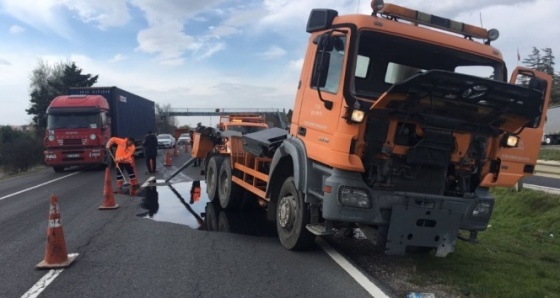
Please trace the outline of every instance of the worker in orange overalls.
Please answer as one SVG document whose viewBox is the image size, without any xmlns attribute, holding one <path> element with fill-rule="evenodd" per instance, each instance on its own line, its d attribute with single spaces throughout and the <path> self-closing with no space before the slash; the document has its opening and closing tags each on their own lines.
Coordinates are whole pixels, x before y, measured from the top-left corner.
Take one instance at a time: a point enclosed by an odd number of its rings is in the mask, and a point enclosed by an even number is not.
<svg viewBox="0 0 560 298">
<path fill-rule="evenodd" d="M 123 172 L 125 169 L 129 176 L 131 187 L 138 187 L 138 181 L 135 175 L 134 170 L 132 166 L 133 159 L 133 155 L 135 151 L 134 138 L 130 137 L 122 139 L 124 138 L 111 137 L 107 143 L 106 148 L 109 149 L 113 144 L 117 144 L 117 149 L 115 155 L 115 161 L 117 169 L 116 175 L 117 179 L 117 187 L 122 188 L 123 184 Z"/>
</svg>

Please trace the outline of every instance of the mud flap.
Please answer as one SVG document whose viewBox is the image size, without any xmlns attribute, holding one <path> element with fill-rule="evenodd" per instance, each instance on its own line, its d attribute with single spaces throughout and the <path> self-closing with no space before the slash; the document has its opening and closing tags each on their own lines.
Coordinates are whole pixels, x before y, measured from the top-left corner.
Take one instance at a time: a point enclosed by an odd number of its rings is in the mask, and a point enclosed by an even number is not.
<svg viewBox="0 0 560 298">
<path fill-rule="evenodd" d="M 404 255 L 406 251 L 407 246 L 420 247 L 432 247 L 437 249 L 436 254 L 437 257 L 444 257 L 448 254 L 454 251 L 461 221 L 463 215 L 446 210 L 441 210 L 401 206 L 403 205 L 395 205 L 392 209 L 391 221 L 389 228 L 386 249 L 386 254 L 391 255 Z"/>
</svg>

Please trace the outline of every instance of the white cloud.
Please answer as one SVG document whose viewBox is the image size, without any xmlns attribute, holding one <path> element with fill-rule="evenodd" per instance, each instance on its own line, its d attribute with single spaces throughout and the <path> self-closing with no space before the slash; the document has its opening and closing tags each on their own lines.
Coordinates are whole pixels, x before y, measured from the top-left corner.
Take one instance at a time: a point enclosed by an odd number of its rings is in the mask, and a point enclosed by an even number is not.
<svg viewBox="0 0 560 298">
<path fill-rule="evenodd" d="M 86 23 L 91 22 L 102 28 L 125 25 L 130 19 L 126 4 L 127 0 L 99 0 L 95 1 L 83 0 L 43 0 L 39 1 L 31 0 L 4 0 L 0 8 L 13 17 L 26 24 L 36 29 L 44 32 L 48 31 L 53 32 L 67 39 L 71 39 L 74 31 L 69 24 L 67 19 L 65 18 L 67 10 L 77 13 L 77 18 Z"/>
<path fill-rule="evenodd" d="M 205 59 L 210 57 L 216 53 L 225 49 L 226 47 L 227 46 L 223 43 L 218 43 L 206 47 L 205 52 L 196 59 L 200 60 Z"/>
<path fill-rule="evenodd" d="M 9 33 L 12 34 L 19 34 L 24 32 L 25 30 L 26 29 L 22 27 L 17 25 L 14 25 L 9 28 Z"/>
<path fill-rule="evenodd" d="M 218 39 L 232 35 L 238 34 L 242 33 L 240 32 L 242 31 L 235 27 L 229 26 L 219 26 L 217 27 L 211 26 L 207 35 L 209 37 L 218 38 Z"/>
<path fill-rule="evenodd" d="M 125 56 L 124 56 L 121 54 L 116 54 L 114 57 L 109 60 L 109 62 L 117 62 L 121 61 L 126 60 L 129 58 Z"/>
<path fill-rule="evenodd" d="M 10 65 L 12 64 L 8 61 L 4 59 L 0 58 L 0 65 Z"/>
<path fill-rule="evenodd" d="M 303 66 L 304 60 L 302 57 L 301 59 L 295 60 L 290 61 L 289 66 L 290 69 L 295 70 L 301 70 Z"/>
<path fill-rule="evenodd" d="M 126 0 L 98 0 L 94 1 L 86 0 L 60 0 L 59 2 L 63 3 L 67 8 L 77 13 L 79 18 L 86 23 L 96 23 L 101 28 L 116 26 L 121 26 L 125 24 L 130 20 L 130 16 L 128 12 Z"/>
<path fill-rule="evenodd" d="M 135 50 L 147 53 L 158 54 L 158 60 L 162 61 L 169 60 L 175 60 L 179 58 L 188 50 L 195 50 L 201 47 L 192 36 L 186 35 L 182 30 L 182 24 L 178 22 L 167 22 L 167 23 L 156 26 L 140 31 L 137 36 L 138 46 Z"/>
<path fill-rule="evenodd" d="M 264 52 L 257 55 L 266 60 L 278 59 L 286 55 L 287 51 L 280 47 L 275 45 L 272 45 Z"/>
<path fill-rule="evenodd" d="M 224 0 L 189 1 L 179 0 L 169 0 L 165 1 L 157 0 L 130 0 L 132 4 L 140 8 L 144 13 L 150 25 L 156 25 L 170 21 L 179 21 L 183 22 L 189 18 L 195 16 L 201 12 L 211 8 L 224 1 Z"/>
</svg>

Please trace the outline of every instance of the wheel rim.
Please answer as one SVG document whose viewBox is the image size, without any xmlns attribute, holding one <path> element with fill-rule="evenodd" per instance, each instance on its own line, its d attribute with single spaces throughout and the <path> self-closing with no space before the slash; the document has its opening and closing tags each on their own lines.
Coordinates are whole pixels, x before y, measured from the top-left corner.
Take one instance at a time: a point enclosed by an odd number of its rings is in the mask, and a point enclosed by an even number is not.
<svg viewBox="0 0 560 298">
<path fill-rule="evenodd" d="M 281 198 L 278 208 L 278 224 L 285 230 L 290 232 L 293 228 L 295 219 L 296 207 L 295 201 L 293 195 L 288 195 Z"/>
</svg>

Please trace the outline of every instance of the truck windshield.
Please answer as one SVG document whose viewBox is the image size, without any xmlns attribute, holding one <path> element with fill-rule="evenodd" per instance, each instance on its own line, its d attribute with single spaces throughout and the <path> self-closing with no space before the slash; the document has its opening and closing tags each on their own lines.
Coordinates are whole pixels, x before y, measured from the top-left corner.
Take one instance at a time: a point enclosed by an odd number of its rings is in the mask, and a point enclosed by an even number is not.
<svg viewBox="0 0 560 298">
<path fill-rule="evenodd" d="M 100 113 L 90 113 L 86 114 L 80 113 L 68 113 L 60 114 L 49 114 L 47 122 L 47 129 L 73 128 L 99 128 L 100 118 Z"/>
<path fill-rule="evenodd" d="M 500 61 L 441 46 L 371 31 L 366 30 L 359 32 L 358 51 L 353 83 L 355 95 L 363 98 L 376 99 L 391 86 L 416 74 L 431 70 L 442 70 L 472 75 L 502 81 L 506 80 L 503 76 L 505 68 L 504 64 Z"/>
</svg>

